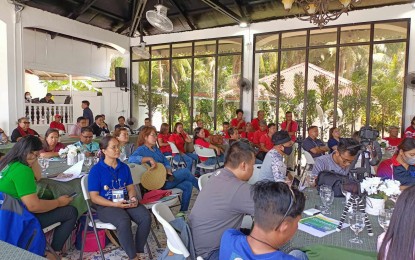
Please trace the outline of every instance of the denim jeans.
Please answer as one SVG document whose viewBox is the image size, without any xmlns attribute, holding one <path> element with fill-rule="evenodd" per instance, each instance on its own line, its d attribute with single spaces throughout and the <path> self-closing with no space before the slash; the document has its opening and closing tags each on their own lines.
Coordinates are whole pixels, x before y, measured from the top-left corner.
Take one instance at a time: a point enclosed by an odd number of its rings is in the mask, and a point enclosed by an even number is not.
<svg viewBox="0 0 415 260">
<path fill-rule="evenodd" d="M 179 169 L 174 172 L 173 171 L 174 180 L 172 181 L 166 181 L 165 186 L 164 184 L 163 189 L 169 189 L 178 188 L 182 190 L 183 191 L 180 211 L 187 211 L 189 207 L 191 197 L 192 193 L 192 189 L 194 186 L 197 190 L 198 188 L 198 181 L 190 172 L 187 168 L 183 169 Z"/>
<path fill-rule="evenodd" d="M 183 159 L 186 164 L 186 167 L 191 173 L 192 169 L 193 161 L 195 160 L 197 163 L 198 157 L 196 154 L 190 153 L 186 153 L 181 155 L 177 154 L 174 156 L 174 160 L 175 162 L 179 162 L 182 161 L 181 157 L 183 157 Z"/>
<path fill-rule="evenodd" d="M 222 154 L 218 157 L 211 157 L 209 158 L 205 161 L 202 163 L 208 166 L 214 165 L 217 164 L 218 160 L 220 162 L 224 162 L 224 155 Z"/>
<path fill-rule="evenodd" d="M 304 252 L 297 249 L 290 251 L 289 254 L 289 255 L 293 256 L 299 260 L 308 260 L 307 254 Z"/>
</svg>

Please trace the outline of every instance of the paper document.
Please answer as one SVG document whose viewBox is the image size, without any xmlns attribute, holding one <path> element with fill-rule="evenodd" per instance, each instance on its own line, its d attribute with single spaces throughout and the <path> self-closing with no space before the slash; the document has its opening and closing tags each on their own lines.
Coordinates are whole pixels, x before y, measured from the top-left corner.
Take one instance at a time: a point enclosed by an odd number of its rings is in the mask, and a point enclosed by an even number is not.
<svg viewBox="0 0 415 260">
<path fill-rule="evenodd" d="M 83 174 L 81 174 L 84 161 L 83 160 L 78 162 L 77 163 L 62 173 L 53 178 L 50 179 L 63 182 L 67 182 L 74 179 L 79 178 L 83 176 Z"/>
<path fill-rule="evenodd" d="M 336 232 L 336 229 L 340 221 L 325 216 L 321 214 L 317 214 L 319 215 L 304 218 L 299 221 L 299 229 L 312 235 L 318 237 L 323 237 L 334 232 Z M 348 224 L 343 223 L 342 228 L 346 228 L 350 225 Z"/>
</svg>

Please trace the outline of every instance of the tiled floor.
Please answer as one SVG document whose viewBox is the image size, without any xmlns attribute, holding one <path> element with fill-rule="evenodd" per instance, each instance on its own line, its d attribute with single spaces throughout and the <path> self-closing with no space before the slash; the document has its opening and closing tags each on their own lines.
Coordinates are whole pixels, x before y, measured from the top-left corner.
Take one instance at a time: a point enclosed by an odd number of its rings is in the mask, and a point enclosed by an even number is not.
<svg viewBox="0 0 415 260">
<path fill-rule="evenodd" d="M 152 227 L 161 246 L 161 248 L 158 248 L 156 242 L 154 238 L 150 233 L 148 240 L 149 245 L 154 259 L 158 259 L 156 258 L 165 250 L 166 246 L 166 237 L 163 229 L 160 224 L 158 229 L 155 224 L 154 218 L 153 217 Z M 116 248 L 114 245 L 110 244 L 105 247 L 104 251 L 105 255 L 105 259 L 117 260 L 118 259 L 128 259 L 128 257 L 124 251 L 120 248 Z M 80 256 L 80 251 L 73 248 L 68 251 L 66 257 L 72 260 L 78 260 Z M 99 252 L 95 252 L 85 253 L 84 251 L 83 259 L 88 260 L 95 260 L 101 259 Z M 196 198 L 198 191 L 194 188 L 192 198 L 190 204 L 190 208 L 192 207 Z M 174 214 L 178 213 L 179 207 L 175 207 L 171 209 Z M 146 252 L 147 259 L 151 259 L 150 258 L 147 252 Z"/>
</svg>

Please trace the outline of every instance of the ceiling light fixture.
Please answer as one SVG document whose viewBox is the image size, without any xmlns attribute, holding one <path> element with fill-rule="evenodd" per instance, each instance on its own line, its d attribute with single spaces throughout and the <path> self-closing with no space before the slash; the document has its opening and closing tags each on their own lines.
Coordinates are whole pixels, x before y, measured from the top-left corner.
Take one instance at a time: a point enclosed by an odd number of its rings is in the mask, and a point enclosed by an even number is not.
<svg viewBox="0 0 415 260">
<path fill-rule="evenodd" d="M 329 5 L 332 0 L 281 0 L 284 6 L 284 9 L 289 12 L 294 4 L 299 8 L 303 10 L 305 14 L 305 16 L 298 15 L 297 18 L 304 21 L 308 21 L 322 28 L 326 25 L 331 21 L 338 19 L 343 13 L 348 13 L 353 8 L 353 4 L 354 4 L 359 2 L 363 0 L 338 0 L 340 9 L 336 11 L 329 11 Z"/>
<path fill-rule="evenodd" d="M 241 21 L 239 25 L 241 28 L 245 28 L 248 27 L 249 24 L 247 23 L 249 22 Z"/>
</svg>

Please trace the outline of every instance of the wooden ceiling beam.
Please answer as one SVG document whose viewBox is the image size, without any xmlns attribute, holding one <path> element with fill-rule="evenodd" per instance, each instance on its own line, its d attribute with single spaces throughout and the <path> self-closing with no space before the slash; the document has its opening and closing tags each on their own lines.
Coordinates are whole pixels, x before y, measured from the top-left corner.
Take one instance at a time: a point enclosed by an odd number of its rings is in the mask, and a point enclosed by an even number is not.
<svg viewBox="0 0 415 260">
<path fill-rule="evenodd" d="M 197 29 L 196 25 L 192 22 L 187 13 L 187 12 L 182 9 L 179 5 L 176 0 L 170 0 L 170 1 L 178 10 L 181 16 L 184 17 L 189 27 L 193 30 L 197 30 Z"/>
<path fill-rule="evenodd" d="M 135 7 L 134 14 L 131 20 L 131 25 L 129 35 L 129 37 L 133 37 L 135 32 L 137 29 L 140 23 L 145 7 L 147 3 L 147 0 L 138 0 L 140 1 L 135 4 L 134 3 Z"/>
<path fill-rule="evenodd" d="M 79 16 L 86 12 L 96 1 L 97 0 L 86 0 L 83 4 L 76 9 L 71 12 L 67 17 L 68 18 L 76 20 Z"/>
<path fill-rule="evenodd" d="M 219 2 L 215 0 L 202 0 L 202 1 L 217 11 L 227 16 L 233 20 L 237 23 L 241 23 L 243 19 L 237 14 L 224 5 Z"/>
</svg>

